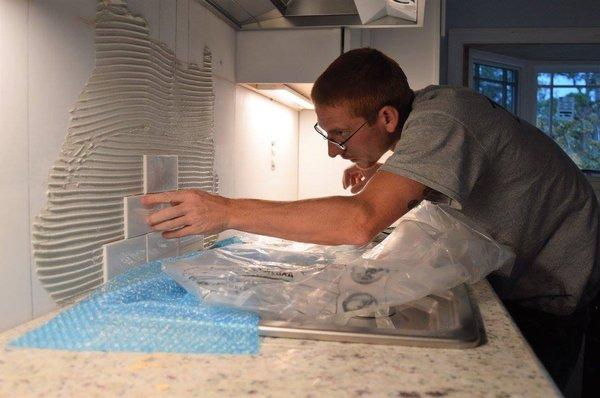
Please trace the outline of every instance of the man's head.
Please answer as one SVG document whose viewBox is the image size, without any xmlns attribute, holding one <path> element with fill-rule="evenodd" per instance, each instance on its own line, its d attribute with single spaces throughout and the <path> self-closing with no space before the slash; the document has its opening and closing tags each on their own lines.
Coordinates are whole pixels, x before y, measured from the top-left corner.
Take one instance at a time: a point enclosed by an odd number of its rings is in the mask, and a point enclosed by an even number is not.
<svg viewBox="0 0 600 398">
<path fill-rule="evenodd" d="M 331 64 L 316 81 L 311 93 L 320 125 L 331 139 L 340 142 L 366 122 L 355 134 L 343 150 L 329 143 L 329 155 L 333 157 L 340 155 L 355 162 L 360 166 L 366 167 L 376 162 L 379 158 L 399 138 L 399 131 L 410 109 L 414 95 L 400 66 L 393 60 L 375 49 L 361 48 L 344 53 Z"/>
</svg>

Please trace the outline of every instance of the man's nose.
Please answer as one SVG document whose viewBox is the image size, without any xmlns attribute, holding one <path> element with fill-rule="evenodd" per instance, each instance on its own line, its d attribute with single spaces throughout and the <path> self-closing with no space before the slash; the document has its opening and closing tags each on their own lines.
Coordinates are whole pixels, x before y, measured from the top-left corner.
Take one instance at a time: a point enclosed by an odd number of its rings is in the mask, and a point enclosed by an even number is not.
<svg viewBox="0 0 600 398">
<path fill-rule="evenodd" d="M 334 158 L 342 153 L 344 151 L 332 143 L 330 142 L 328 142 L 328 155 L 332 158 Z"/>
</svg>

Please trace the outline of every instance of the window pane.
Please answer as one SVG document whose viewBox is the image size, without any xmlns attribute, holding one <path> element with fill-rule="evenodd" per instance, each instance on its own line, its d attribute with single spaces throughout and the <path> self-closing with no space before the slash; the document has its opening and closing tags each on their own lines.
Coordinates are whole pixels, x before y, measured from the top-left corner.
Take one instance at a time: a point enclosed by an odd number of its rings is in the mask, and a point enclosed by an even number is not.
<svg viewBox="0 0 600 398">
<path fill-rule="evenodd" d="M 596 85 L 600 85 L 600 73 L 596 72 L 583 72 L 579 73 L 576 73 L 576 79 L 577 85 L 583 85 L 587 86 Z"/>
<path fill-rule="evenodd" d="M 479 81 L 477 85 L 479 86 L 477 88 L 479 92 L 486 96 L 495 102 L 499 104 L 503 104 L 503 85 L 500 83 L 496 83 L 484 81 Z"/>
<path fill-rule="evenodd" d="M 538 73 L 538 79 L 537 77 L 538 85 L 550 85 L 551 83 L 551 74 L 549 73 Z"/>
<path fill-rule="evenodd" d="M 600 72 L 590 72 L 585 74 L 588 76 L 588 84 L 599 85 L 600 85 Z"/>
<path fill-rule="evenodd" d="M 495 67 L 487 65 L 478 65 L 479 71 L 479 76 L 484 78 L 498 80 L 504 80 L 503 77 L 503 69 L 498 67 Z"/>
<path fill-rule="evenodd" d="M 597 99 L 598 95 L 597 89 L 555 88 L 554 95 L 552 121 L 552 136 L 581 169 L 587 169 L 600 170 L 600 104 Z"/>
<path fill-rule="evenodd" d="M 537 95 L 537 109 L 536 126 L 543 131 L 550 134 L 550 106 L 551 88 L 538 88 Z"/>
<path fill-rule="evenodd" d="M 555 106 L 553 110 L 553 123 L 566 120 L 570 121 L 575 118 L 577 98 L 582 91 L 585 92 L 585 89 L 572 87 L 574 88 L 553 88 Z"/>
<path fill-rule="evenodd" d="M 585 86 L 587 85 L 587 81 L 588 73 L 573 73 L 572 75 L 576 85 Z"/>
<path fill-rule="evenodd" d="M 543 73 L 538 73 L 538 85 L 551 85 L 551 89 L 538 87 L 536 125 L 550 135 L 574 161 L 582 169 L 600 170 L 600 72 L 562 72 L 553 74 Z"/>
<path fill-rule="evenodd" d="M 518 82 L 518 70 L 494 66 L 474 63 L 473 88 L 477 91 L 508 110 L 509 111 L 516 114 Z"/>
<path fill-rule="evenodd" d="M 516 113 L 516 103 L 515 99 L 516 95 L 515 91 L 516 91 L 514 86 L 508 85 L 507 88 L 507 94 L 505 106 L 506 109 L 511 111 L 512 113 Z"/>
<path fill-rule="evenodd" d="M 507 80 L 510 82 L 515 82 L 516 80 L 516 71 L 510 70 L 511 69 L 506 69 L 507 73 Z"/>
<path fill-rule="evenodd" d="M 555 73 L 554 78 L 553 85 L 565 85 L 569 86 L 580 85 L 586 85 L 584 73 Z"/>
</svg>

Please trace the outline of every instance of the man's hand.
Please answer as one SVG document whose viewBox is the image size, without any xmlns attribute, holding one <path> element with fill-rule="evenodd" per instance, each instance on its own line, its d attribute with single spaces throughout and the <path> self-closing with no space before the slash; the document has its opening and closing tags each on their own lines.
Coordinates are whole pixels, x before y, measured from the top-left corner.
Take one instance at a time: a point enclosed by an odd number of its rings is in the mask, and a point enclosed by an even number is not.
<svg viewBox="0 0 600 398">
<path fill-rule="evenodd" d="M 351 187 L 351 193 L 355 194 L 356 193 L 360 192 L 375 173 L 381 166 L 381 163 L 375 163 L 374 165 L 366 169 L 359 168 L 356 164 L 346 169 L 343 174 L 342 184 L 344 189 Z"/>
<path fill-rule="evenodd" d="M 230 214 L 229 207 L 229 199 L 199 190 L 192 189 L 145 195 L 141 200 L 142 205 L 149 207 L 157 204 L 166 203 L 172 205 L 150 215 L 147 219 L 148 224 L 156 231 L 163 231 L 163 238 L 175 238 L 195 234 L 215 234 L 227 229 Z"/>
</svg>

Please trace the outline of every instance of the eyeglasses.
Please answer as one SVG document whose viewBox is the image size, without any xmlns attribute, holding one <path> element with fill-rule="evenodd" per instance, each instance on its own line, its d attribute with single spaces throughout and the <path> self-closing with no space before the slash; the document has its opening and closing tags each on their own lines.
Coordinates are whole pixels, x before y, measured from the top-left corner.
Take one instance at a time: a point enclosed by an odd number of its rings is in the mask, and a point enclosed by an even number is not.
<svg viewBox="0 0 600 398">
<path fill-rule="evenodd" d="M 332 139 L 327 136 L 327 132 L 316 123 L 315 122 L 314 128 L 316 132 L 320 134 L 323 138 L 337 147 L 343 151 L 347 150 L 346 149 L 346 143 L 363 127 L 367 124 L 366 120 L 362 125 L 351 134 L 343 141 L 342 142 L 338 142 Z"/>
</svg>

